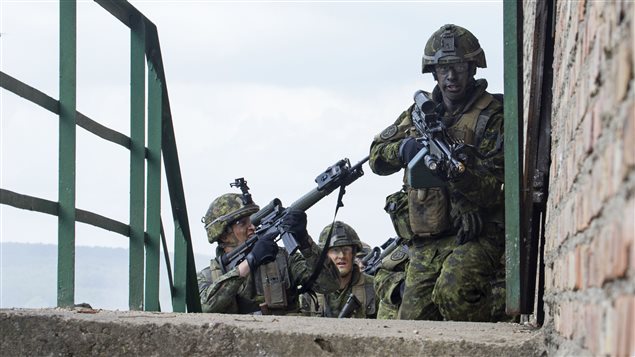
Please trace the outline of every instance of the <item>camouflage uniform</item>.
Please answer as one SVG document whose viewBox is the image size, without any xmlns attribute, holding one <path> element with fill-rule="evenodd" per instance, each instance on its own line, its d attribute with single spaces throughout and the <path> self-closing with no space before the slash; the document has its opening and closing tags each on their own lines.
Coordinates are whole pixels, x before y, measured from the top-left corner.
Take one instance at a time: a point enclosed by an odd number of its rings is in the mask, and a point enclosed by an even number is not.
<svg viewBox="0 0 635 357">
<path fill-rule="evenodd" d="M 315 299 L 307 294 L 301 295 L 301 302 L 303 314 L 311 316 L 332 317 L 338 317 L 350 294 L 353 293 L 361 303 L 362 307 L 354 311 L 351 318 L 375 318 L 377 313 L 377 302 L 375 295 L 373 284 L 373 277 L 360 271 L 358 265 L 353 265 L 353 275 L 350 284 L 343 289 L 338 290 L 329 294 L 317 294 L 317 305 Z"/>
<path fill-rule="evenodd" d="M 286 285 L 287 301 L 287 306 L 281 310 L 269 309 L 274 314 L 299 313 L 298 292 L 296 287 L 307 281 L 310 276 L 320 254 L 320 249 L 312 241 L 311 249 L 304 250 L 289 257 L 285 249 L 280 249 L 275 262 L 263 265 L 256 270 L 256 274 L 250 274 L 246 277 L 240 277 L 236 267 L 222 275 L 221 267 L 216 259 L 211 260 L 210 266 L 202 270 L 197 277 L 203 312 L 212 312 L 245 314 L 260 311 L 259 304 L 266 302 L 259 279 L 254 279 L 254 276 L 261 276 L 264 270 L 287 265 L 287 270 L 280 272 Z M 328 293 L 339 288 L 337 267 L 327 258 L 322 269 L 312 288 L 318 293 Z"/>
<path fill-rule="evenodd" d="M 353 258 L 352 275 L 350 283 L 344 288 L 328 294 L 321 293 L 316 296 L 304 293 L 301 297 L 302 313 L 309 316 L 338 317 L 345 305 L 351 292 L 358 299 L 361 304 L 360 308 L 355 310 L 351 316 L 353 318 L 375 318 L 377 311 L 377 301 L 375 294 L 373 283 L 373 277 L 360 271 L 359 267 L 354 261 L 357 250 L 361 250 L 363 246 L 356 232 L 347 224 L 339 221 L 335 221 L 329 248 L 336 247 L 349 246 L 353 246 Z M 331 226 L 329 223 L 321 232 L 319 241 L 320 245 L 323 249 Z M 339 288 L 339 275 L 337 281 Z"/>
<path fill-rule="evenodd" d="M 216 258 L 211 261 L 210 266 L 202 270 L 197 277 L 200 297 L 203 312 L 247 314 L 261 311 L 261 304 L 267 302 L 268 312 L 272 314 L 288 314 L 299 313 L 299 302 L 297 286 L 307 282 L 320 255 L 320 248 L 308 237 L 310 247 L 302 249 L 291 256 L 283 249 L 279 249 L 275 261 L 260 266 L 245 277 L 241 277 L 237 266 L 224 273 Z M 230 223 L 250 215 L 258 211 L 259 207 L 254 204 L 242 202 L 239 194 L 226 194 L 213 201 L 203 220 L 210 243 L 217 242 L 227 229 Z M 339 272 L 330 259 L 326 259 L 319 275 L 312 287 L 316 292 L 329 293 L 339 288 L 338 282 Z M 215 252 L 218 258 L 224 253 L 220 243 Z M 265 301 L 267 295 L 270 301 Z"/>
<path fill-rule="evenodd" d="M 441 112 L 441 120 L 448 128 L 448 136 L 473 145 L 485 157 L 481 159 L 475 157 L 468 163 L 465 171 L 458 179 L 450 181 L 446 187 L 414 189 L 406 185 L 393 204 L 391 216 L 396 224 L 409 231 L 401 236 L 409 239 L 410 262 L 406 272 L 404 297 L 399 312 L 399 319 L 490 321 L 497 319 L 501 312 L 500 296 L 493 296 L 492 285 L 496 275 L 501 269 L 501 257 L 504 251 L 504 217 L 503 170 L 504 158 L 502 149 L 503 133 L 503 103 L 486 91 L 487 83 L 484 79 L 476 80 L 472 79 L 462 109 L 455 113 Z M 378 175 L 389 175 L 401 170 L 404 166 L 399 154 L 402 138 L 418 136 L 412 124 L 411 114 L 414 104 L 401 114 L 394 123 L 375 137 L 370 150 L 370 168 Z M 483 229 L 477 238 L 460 245 L 456 241 L 456 230 L 449 223 L 461 215 L 476 211 L 483 220 Z M 457 53 L 469 46 L 478 47 L 477 55 L 470 59 L 479 67 L 485 67 L 485 58 L 475 37 L 462 28 L 444 26 L 428 42 L 425 55 L 429 55 L 429 46 L 450 30 L 455 29 Z M 438 84 L 431 94 L 432 101 L 445 108 Z M 439 57 L 424 57 L 424 72 L 430 72 L 430 63 L 442 63 Z M 431 50 L 432 54 L 443 51 L 438 47 Z M 431 58 L 438 62 L 425 62 Z M 465 61 L 466 56 L 459 61 Z"/>
<path fill-rule="evenodd" d="M 374 278 L 374 285 L 376 294 L 379 304 L 377 315 L 377 319 L 396 319 L 399 307 L 401 303 L 401 299 L 399 290 L 402 282 L 405 281 L 406 271 L 408 264 L 408 249 L 402 245 L 396 249 L 393 253 L 383 259 L 380 267 L 377 271 Z"/>
</svg>

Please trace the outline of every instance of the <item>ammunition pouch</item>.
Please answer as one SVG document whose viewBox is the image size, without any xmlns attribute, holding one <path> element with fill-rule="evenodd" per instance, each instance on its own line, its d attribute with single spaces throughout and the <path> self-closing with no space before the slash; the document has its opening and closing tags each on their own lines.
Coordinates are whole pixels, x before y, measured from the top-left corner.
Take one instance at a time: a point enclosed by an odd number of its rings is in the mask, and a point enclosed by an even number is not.
<svg viewBox="0 0 635 357">
<path fill-rule="evenodd" d="M 290 280 L 288 274 L 288 264 L 286 254 L 278 254 L 275 261 L 270 263 L 261 265 L 257 270 L 254 276 L 256 285 L 256 290 L 258 294 L 264 296 L 266 307 L 271 310 L 285 309 L 288 305 L 287 290 L 290 286 Z"/>
<path fill-rule="evenodd" d="M 401 190 L 386 197 L 385 210 L 390 216 L 393 226 L 398 236 L 408 241 L 412 239 L 414 235 L 410 227 L 410 222 L 408 212 L 408 194 L 402 190 Z"/>
<path fill-rule="evenodd" d="M 447 231 L 450 226 L 449 203 L 449 195 L 446 187 L 431 187 L 418 189 L 408 188 L 408 213 L 411 231 L 415 235 L 425 237 L 439 234 Z"/>
</svg>

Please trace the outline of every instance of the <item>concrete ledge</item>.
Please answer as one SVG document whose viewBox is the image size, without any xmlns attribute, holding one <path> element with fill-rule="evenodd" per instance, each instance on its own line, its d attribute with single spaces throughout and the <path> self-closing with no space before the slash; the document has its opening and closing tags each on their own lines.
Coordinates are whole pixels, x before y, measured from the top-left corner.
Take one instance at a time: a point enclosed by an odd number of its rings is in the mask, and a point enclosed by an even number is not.
<svg viewBox="0 0 635 357">
<path fill-rule="evenodd" d="M 223 356 L 332 356 L 451 355 L 492 356 L 496 355 L 539 356 L 547 354 L 542 332 L 515 324 L 465 323 L 453 322 L 372 320 L 240 315 L 127 312 L 95 310 L 35 309 L 0 309 L 0 350 L 3 355 L 84 355 Z"/>
</svg>

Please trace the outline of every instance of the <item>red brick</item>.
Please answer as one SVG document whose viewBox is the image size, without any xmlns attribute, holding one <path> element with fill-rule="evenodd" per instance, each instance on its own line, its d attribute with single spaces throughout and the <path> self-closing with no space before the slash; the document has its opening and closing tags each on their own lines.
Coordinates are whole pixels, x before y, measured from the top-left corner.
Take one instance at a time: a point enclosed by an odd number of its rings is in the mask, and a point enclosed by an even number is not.
<svg viewBox="0 0 635 357">
<path fill-rule="evenodd" d="M 624 99 L 628 90 L 629 83 L 632 78 L 633 52 L 632 45 L 632 38 L 631 41 L 624 41 L 617 49 L 618 52 L 613 67 L 615 71 L 614 91 L 616 104 Z"/>
<path fill-rule="evenodd" d="M 583 289 L 590 287 L 589 282 L 589 271 L 591 264 L 591 259 L 593 256 L 593 254 L 586 243 L 580 249 L 580 261 L 582 286 Z"/>
<path fill-rule="evenodd" d="M 629 252 L 628 257 L 630 269 L 635 269 L 635 197 L 631 197 L 631 198 L 626 204 L 624 211 L 624 215 L 622 221 L 621 239 L 624 252 Z"/>
<path fill-rule="evenodd" d="M 635 333 L 635 296 L 631 295 L 624 295 L 617 298 L 615 302 L 615 311 L 616 311 L 614 323 L 616 327 L 615 330 L 617 334 L 616 343 L 614 350 L 616 356 L 631 356 L 635 355 Z"/>
<path fill-rule="evenodd" d="M 594 148 L 602 131 L 601 117 L 602 111 L 601 107 L 602 103 L 599 99 L 594 102 L 592 113 L 592 139 L 591 146 Z"/>
<path fill-rule="evenodd" d="M 583 270 L 584 260 L 582 254 L 582 248 L 579 244 L 575 249 L 575 274 L 574 276 L 575 280 L 574 289 L 579 290 L 584 288 L 583 277 Z"/>
<path fill-rule="evenodd" d="M 546 263 L 545 268 L 545 291 L 550 291 L 553 287 L 554 286 L 553 282 L 552 265 Z"/>
<path fill-rule="evenodd" d="M 602 310 L 601 306 L 594 304 L 588 304 L 584 306 L 584 346 L 592 352 L 592 354 L 597 355 L 600 348 L 599 344 L 602 331 Z"/>
<path fill-rule="evenodd" d="M 614 356 L 615 352 L 614 348 L 615 348 L 617 338 L 616 327 L 616 314 L 614 306 L 610 305 L 604 310 L 604 316 L 602 326 L 602 332 L 600 342 L 600 347 L 601 355 L 608 356 Z"/>
<path fill-rule="evenodd" d="M 603 280 L 604 270 L 603 266 L 605 262 L 602 260 L 604 256 L 602 251 L 603 247 L 600 243 L 601 240 L 597 237 L 594 238 L 591 244 L 591 263 L 589 266 L 589 285 L 592 287 L 601 287 Z"/>
<path fill-rule="evenodd" d="M 627 107 L 624 125 L 622 133 L 622 139 L 624 150 L 623 164 L 625 166 L 623 171 L 624 173 L 628 172 L 627 167 L 635 165 L 635 105 L 632 100 Z"/>
<path fill-rule="evenodd" d="M 577 278 L 576 270 L 577 268 L 576 250 L 567 253 L 567 284 L 566 286 L 567 290 L 575 290 Z"/>
</svg>

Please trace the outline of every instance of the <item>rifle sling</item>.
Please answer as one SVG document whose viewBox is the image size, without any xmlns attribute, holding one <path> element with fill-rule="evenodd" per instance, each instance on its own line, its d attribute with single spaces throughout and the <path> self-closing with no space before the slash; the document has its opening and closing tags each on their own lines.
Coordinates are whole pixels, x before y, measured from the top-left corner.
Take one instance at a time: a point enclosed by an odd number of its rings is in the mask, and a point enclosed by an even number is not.
<svg viewBox="0 0 635 357">
<path fill-rule="evenodd" d="M 328 252 L 328 248 L 330 244 L 332 231 L 333 231 L 335 221 L 339 208 L 343 206 L 342 199 L 345 192 L 345 185 L 341 185 L 339 190 L 337 203 L 332 224 L 331 225 L 323 248 L 316 264 L 311 275 L 305 284 L 302 285 L 299 289 L 299 293 L 301 294 L 311 290 L 314 283 L 321 272 L 325 260 Z"/>
</svg>

